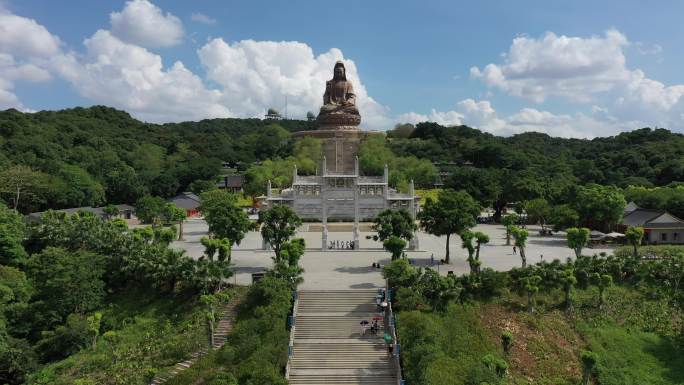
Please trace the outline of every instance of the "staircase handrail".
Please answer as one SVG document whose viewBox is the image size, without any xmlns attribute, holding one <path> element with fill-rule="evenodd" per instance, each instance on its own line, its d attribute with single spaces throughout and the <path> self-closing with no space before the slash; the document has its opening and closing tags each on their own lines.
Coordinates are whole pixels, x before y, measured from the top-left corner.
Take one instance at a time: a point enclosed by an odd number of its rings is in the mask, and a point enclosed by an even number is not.
<svg viewBox="0 0 684 385">
<path fill-rule="evenodd" d="M 289 379 L 291 365 L 292 355 L 293 357 L 294 342 L 296 323 L 296 318 L 299 300 L 299 294 L 296 290 L 293 294 L 294 296 L 294 301 L 291 319 L 290 332 L 289 340 L 288 345 L 288 359 L 285 370 L 285 378 Z"/>
<path fill-rule="evenodd" d="M 390 293 L 391 288 L 387 279 L 386 281 L 385 296 L 385 300 L 387 303 L 386 312 L 387 322 L 384 324 L 389 328 L 393 343 L 395 344 L 395 349 L 393 349 L 393 354 L 392 354 L 395 365 L 396 373 L 396 385 L 403 385 L 404 383 L 402 376 L 402 371 L 401 366 L 399 346 L 398 339 L 398 333 L 396 327 L 396 320 L 392 308 Z"/>
</svg>

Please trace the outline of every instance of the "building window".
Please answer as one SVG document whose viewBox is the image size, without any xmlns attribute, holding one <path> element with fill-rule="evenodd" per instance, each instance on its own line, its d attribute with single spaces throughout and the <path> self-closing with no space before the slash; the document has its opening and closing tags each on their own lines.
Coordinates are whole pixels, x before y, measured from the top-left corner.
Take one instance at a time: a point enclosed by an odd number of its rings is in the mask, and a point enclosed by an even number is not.
<svg viewBox="0 0 684 385">
<path fill-rule="evenodd" d="M 679 233 L 675 232 L 673 234 L 673 240 L 678 240 L 678 234 Z"/>
<path fill-rule="evenodd" d="M 667 241 L 667 233 L 661 233 L 661 241 Z"/>
</svg>

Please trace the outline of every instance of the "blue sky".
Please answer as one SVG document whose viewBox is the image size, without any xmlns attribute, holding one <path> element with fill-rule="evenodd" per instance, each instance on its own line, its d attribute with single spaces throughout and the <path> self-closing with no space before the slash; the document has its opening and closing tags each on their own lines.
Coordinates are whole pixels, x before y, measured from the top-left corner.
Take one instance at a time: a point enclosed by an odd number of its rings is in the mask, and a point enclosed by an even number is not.
<svg viewBox="0 0 684 385">
<path fill-rule="evenodd" d="M 680 48 L 684 35 L 681 18 L 684 13 L 684 1 L 660 1 L 656 7 L 640 1 L 586 1 L 560 2 L 536 1 L 487 1 L 471 2 L 439 1 L 357 1 L 331 2 L 297 1 L 138 0 L 130 1 L 72 1 L 0 0 L 0 108 L 12 107 L 27 110 L 56 109 L 82 105 L 105 104 L 126 110 L 140 119 L 157 122 L 187 120 L 227 116 L 259 116 L 269 107 L 284 108 L 286 96 L 290 116 L 299 117 L 320 107 L 323 81 L 330 76 L 333 61 L 344 58 L 357 91 L 365 128 L 386 129 L 399 122 L 436 121 L 443 124 L 467 124 L 502 136 L 525 131 L 539 131 L 560 136 L 590 137 L 610 135 L 643 126 L 663 126 L 679 132 L 684 131 L 684 52 Z"/>
</svg>

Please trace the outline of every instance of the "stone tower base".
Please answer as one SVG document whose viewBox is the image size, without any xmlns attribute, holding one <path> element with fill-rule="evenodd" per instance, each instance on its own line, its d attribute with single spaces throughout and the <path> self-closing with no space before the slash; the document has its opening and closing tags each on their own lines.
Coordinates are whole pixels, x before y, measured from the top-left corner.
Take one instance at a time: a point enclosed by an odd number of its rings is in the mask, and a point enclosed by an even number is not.
<svg viewBox="0 0 684 385">
<path fill-rule="evenodd" d="M 361 131 L 356 128 L 348 129 L 340 129 L 339 127 L 335 129 L 323 129 L 297 132 L 292 135 L 296 138 L 307 137 L 313 137 L 321 140 L 323 155 L 326 159 L 326 167 L 328 173 L 341 174 L 348 174 L 350 175 L 355 173 L 355 158 L 358 154 L 360 142 L 369 135 L 383 135 L 383 132 Z"/>
</svg>

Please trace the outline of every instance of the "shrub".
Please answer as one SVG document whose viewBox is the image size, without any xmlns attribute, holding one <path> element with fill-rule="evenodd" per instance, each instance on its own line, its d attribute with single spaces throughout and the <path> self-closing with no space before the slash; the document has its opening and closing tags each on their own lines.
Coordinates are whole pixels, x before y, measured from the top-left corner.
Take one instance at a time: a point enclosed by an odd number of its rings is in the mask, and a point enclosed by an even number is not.
<svg viewBox="0 0 684 385">
<path fill-rule="evenodd" d="M 639 257 L 662 258 L 669 258 L 680 253 L 684 253 L 684 245 L 650 245 L 646 246 L 637 247 L 637 253 Z M 613 254 L 615 257 L 624 258 L 632 257 L 633 249 L 631 246 L 623 246 L 616 249 Z"/>
<path fill-rule="evenodd" d="M 220 372 L 222 373 L 217 373 L 208 378 L 205 385 L 237 385 L 238 383 L 234 376 L 230 373 Z"/>
<path fill-rule="evenodd" d="M 504 352 L 504 353 L 508 354 L 512 345 L 513 341 L 513 334 L 509 331 L 504 331 L 501 336 L 502 348 Z"/>
</svg>

